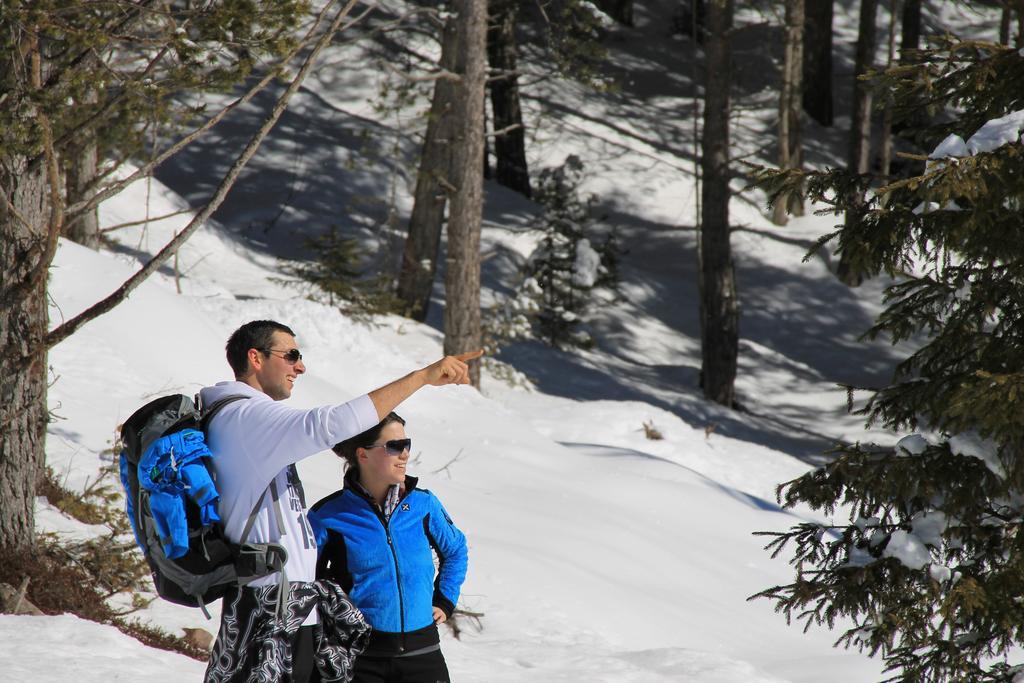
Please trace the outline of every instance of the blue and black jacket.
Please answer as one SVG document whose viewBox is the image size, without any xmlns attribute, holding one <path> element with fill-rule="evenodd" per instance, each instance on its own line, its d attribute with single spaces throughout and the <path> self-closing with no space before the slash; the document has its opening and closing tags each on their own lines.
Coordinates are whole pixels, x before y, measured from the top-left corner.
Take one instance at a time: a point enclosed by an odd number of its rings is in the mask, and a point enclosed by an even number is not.
<svg viewBox="0 0 1024 683">
<path fill-rule="evenodd" d="M 368 655 L 389 656 L 414 653 L 438 645 L 438 633 L 433 621 L 433 606 L 440 607 L 450 618 L 466 574 L 468 556 L 465 537 L 452 521 L 438 499 L 430 491 L 416 488 L 417 478 L 407 476 L 404 493 L 389 519 L 355 482 L 356 469 L 345 474 L 345 487 L 316 503 L 307 514 L 318 544 L 317 578 L 328 578 L 340 584 L 373 627 Z M 440 561 L 435 577 L 434 552 Z"/>
</svg>

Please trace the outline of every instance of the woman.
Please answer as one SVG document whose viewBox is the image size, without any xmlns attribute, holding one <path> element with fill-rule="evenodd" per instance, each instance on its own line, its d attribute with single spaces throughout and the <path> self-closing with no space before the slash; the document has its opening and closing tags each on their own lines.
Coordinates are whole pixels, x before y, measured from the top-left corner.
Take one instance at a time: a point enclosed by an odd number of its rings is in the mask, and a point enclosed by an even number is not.
<svg viewBox="0 0 1024 683">
<path fill-rule="evenodd" d="M 321 500 L 308 512 L 319 550 L 317 579 L 328 578 L 340 584 L 373 627 L 367 650 L 355 661 L 355 683 L 395 681 L 433 683 L 451 680 L 440 647 L 437 625 L 451 617 L 466 573 L 467 551 L 465 539 L 432 492 L 417 488 L 417 479 L 405 473 L 412 445 L 404 430 L 405 420 L 391 412 L 376 426 L 335 446 L 333 450 L 348 463 L 343 489 Z M 439 558 L 436 580 L 432 548 Z"/>
</svg>

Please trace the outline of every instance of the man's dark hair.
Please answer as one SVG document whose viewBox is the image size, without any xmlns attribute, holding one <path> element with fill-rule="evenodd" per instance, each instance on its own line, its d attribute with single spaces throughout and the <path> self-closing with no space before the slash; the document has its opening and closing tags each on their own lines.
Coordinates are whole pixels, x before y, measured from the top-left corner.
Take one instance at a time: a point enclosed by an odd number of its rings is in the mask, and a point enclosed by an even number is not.
<svg viewBox="0 0 1024 683">
<path fill-rule="evenodd" d="M 243 376 L 248 369 L 247 353 L 249 349 L 258 349 L 267 355 L 265 350 L 270 348 L 273 341 L 273 332 L 283 332 L 294 337 L 295 333 L 287 326 L 272 320 L 257 320 L 246 323 L 233 332 L 226 344 L 226 358 L 234 373 L 236 378 Z"/>
<path fill-rule="evenodd" d="M 345 459 L 349 468 L 358 468 L 358 459 L 356 454 L 357 448 L 366 448 L 375 444 L 379 437 L 383 428 L 389 424 L 396 422 L 404 426 L 407 422 L 395 412 L 390 412 L 378 424 L 363 432 L 333 446 L 332 450 L 340 457 Z"/>
</svg>

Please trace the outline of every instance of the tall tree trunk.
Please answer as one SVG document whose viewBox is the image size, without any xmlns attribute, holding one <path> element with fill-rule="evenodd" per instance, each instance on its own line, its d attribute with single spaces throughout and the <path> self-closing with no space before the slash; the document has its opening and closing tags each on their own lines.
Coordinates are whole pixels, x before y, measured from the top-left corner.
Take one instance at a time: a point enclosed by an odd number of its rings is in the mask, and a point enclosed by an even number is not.
<svg viewBox="0 0 1024 683">
<path fill-rule="evenodd" d="M 782 69 L 782 79 L 779 103 L 778 166 L 783 169 L 801 169 L 803 159 L 800 121 L 801 117 L 803 61 L 803 37 L 805 17 L 805 0 L 786 0 L 785 13 L 784 61 Z M 786 225 L 788 214 L 803 215 L 803 204 L 798 196 L 781 196 L 774 206 L 772 220 L 777 225 Z"/>
<path fill-rule="evenodd" d="M 598 0 L 597 5 L 602 11 L 617 22 L 630 27 L 634 26 L 633 8 L 634 4 L 633 0 Z"/>
<path fill-rule="evenodd" d="M 683 34 L 687 36 L 695 36 L 697 44 L 703 45 L 705 37 L 706 27 L 706 0 L 681 0 L 682 8 L 680 16 L 680 29 Z"/>
<path fill-rule="evenodd" d="M 76 146 L 67 157 L 66 184 L 67 201 L 69 205 L 83 200 L 88 189 L 96 178 L 98 166 L 98 151 L 94 133 L 86 134 L 86 139 L 83 144 Z M 100 242 L 98 207 L 93 207 L 72 219 L 65 225 L 65 236 L 75 242 L 92 249 L 98 249 Z"/>
<path fill-rule="evenodd" d="M 502 132 L 496 134 L 494 140 L 494 151 L 496 159 L 496 178 L 497 182 L 528 197 L 532 196 L 525 150 L 525 133 L 518 89 L 517 52 L 515 29 L 518 4 L 515 0 L 493 0 L 491 4 L 491 18 L 487 39 L 487 56 L 492 75 L 489 84 L 493 116 L 493 130 Z"/>
<path fill-rule="evenodd" d="M 1015 46 L 1019 48 L 1024 47 L 1024 0 L 1017 0 L 1017 34 L 1015 40 Z"/>
<path fill-rule="evenodd" d="M 876 28 L 878 0 L 861 0 L 858 37 L 856 52 L 853 95 L 853 108 L 848 150 L 848 171 L 864 175 L 869 171 L 871 156 L 871 118 L 872 96 L 870 84 L 860 79 L 873 65 L 876 43 Z M 851 265 L 844 251 L 841 255 L 837 273 L 839 280 L 851 287 L 859 286 L 863 281 L 863 274 Z M 855 230 L 858 223 L 860 212 L 854 209 L 847 211 L 845 225 Z"/>
<path fill-rule="evenodd" d="M 0 442 L 0 549 L 30 552 L 34 546 L 34 505 L 37 480 L 43 469 L 45 435 L 47 420 L 47 357 L 45 340 L 48 324 L 46 286 L 49 265 L 53 257 L 60 228 L 59 208 L 54 208 L 52 191 L 59 179 L 48 121 L 41 113 L 35 117 L 44 132 L 48 163 L 30 166 L 26 157 L 11 151 L 0 157 L 0 272 Z M 20 40 L 22 49 L 0 55 L 0 82 L 5 90 L 40 89 L 43 76 L 39 45 L 30 36 L 34 33 L 23 29 L 20 36 L 10 36 L 16 46 Z"/>
<path fill-rule="evenodd" d="M 822 125 L 831 126 L 834 120 L 832 83 L 833 45 L 832 31 L 833 15 L 833 0 L 811 0 L 805 7 L 803 65 L 803 84 L 802 95 L 803 107 L 810 117 Z"/>
<path fill-rule="evenodd" d="M 44 464 L 44 444 L 47 419 L 46 349 L 43 340 L 47 330 L 46 265 L 42 263 L 48 229 L 45 169 L 38 165 L 36 173 L 24 173 L 26 159 L 0 159 L 0 188 L 14 207 L 0 206 L 0 270 L 3 274 L 0 298 L 5 302 L 0 308 L 0 547 L 7 549 L 28 549 L 34 545 L 34 504 L 37 478 Z"/>
<path fill-rule="evenodd" d="M 454 138 L 450 180 L 455 189 L 450 200 L 445 288 L 446 292 L 444 352 L 448 355 L 476 350 L 482 347 L 480 299 L 480 238 L 483 198 L 482 162 L 484 134 L 484 92 L 486 81 L 487 2 L 483 0 L 453 0 L 459 35 L 458 42 L 462 66 L 453 117 L 459 124 Z M 470 365 L 470 380 L 477 388 L 480 383 L 479 362 Z"/>
<path fill-rule="evenodd" d="M 900 48 L 901 62 L 905 61 L 904 52 L 919 49 L 920 45 L 922 8 L 923 0 L 906 0 L 903 7 L 901 22 L 902 27 Z"/>
<path fill-rule="evenodd" d="M 1005 45 L 1010 45 L 1010 33 L 1012 21 L 1012 7 L 1008 4 L 1004 4 L 1002 8 L 999 29 L 999 43 Z"/>
<path fill-rule="evenodd" d="M 417 177 L 414 199 L 397 287 L 397 295 L 403 303 L 404 315 L 422 322 L 427 316 L 433 282 L 435 277 L 446 204 L 452 185 L 449 175 L 451 164 L 452 142 L 457 124 L 454 111 L 457 86 L 451 78 L 440 78 L 435 81 L 433 95 Z M 458 55 L 458 35 L 454 18 L 448 18 L 443 30 L 440 69 L 456 74 Z"/>
<path fill-rule="evenodd" d="M 893 106 L 891 101 L 886 101 L 884 109 L 881 136 L 880 174 L 884 182 L 888 182 L 891 171 L 891 166 L 893 151 Z M 901 0 L 890 0 L 890 17 L 886 69 L 890 69 L 895 65 L 896 53 L 897 18 L 899 14 Z"/>
<path fill-rule="evenodd" d="M 701 271 L 702 313 L 701 318 L 703 391 L 708 399 L 731 408 L 735 402 L 734 386 L 738 353 L 738 308 L 736 283 L 730 245 L 728 208 L 730 197 L 729 129 L 731 70 L 730 30 L 732 26 L 733 0 L 707 0 L 707 13 L 705 104 L 702 150 L 703 183 L 702 188 Z"/>
</svg>

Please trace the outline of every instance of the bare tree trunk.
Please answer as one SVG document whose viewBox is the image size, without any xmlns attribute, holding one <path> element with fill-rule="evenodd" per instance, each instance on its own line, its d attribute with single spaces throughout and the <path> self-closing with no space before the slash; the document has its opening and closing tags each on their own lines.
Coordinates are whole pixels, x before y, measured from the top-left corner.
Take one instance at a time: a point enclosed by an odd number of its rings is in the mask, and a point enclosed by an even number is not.
<svg viewBox="0 0 1024 683">
<path fill-rule="evenodd" d="M 459 51 L 464 68 L 459 71 L 460 80 L 454 109 L 455 119 L 459 124 L 454 138 L 450 180 L 455 189 L 452 194 L 448 230 L 448 246 L 446 266 L 446 292 L 444 354 L 449 355 L 480 349 L 482 345 L 480 301 L 480 236 L 483 200 L 482 191 L 482 164 L 484 133 L 484 90 L 486 82 L 486 66 L 487 2 L 483 0 L 455 0 L 453 4 L 459 33 Z M 470 365 L 470 376 L 473 386 L 480 387 L 479 362 Z"/>
<path fill-rule="evenodd" d="M 920 48 L 922 6 L 923 0 L 906 0 L 903 8 L 901 21 L 902 29 L 902 34 L 900 47 L 901 61 L 905 61 L 904 53 L 909 50 L 915 50 Z"/>
<path fill-rule="evenodd" d="M 434 82 L 434 90 L 416 184 L 413 209 L 410 218 L 396 294 L 403 303 L 404 315 L 422 322 L 427 316 L 433 282 L 435 277 L 446 203 L 453 184 L 449 178 L 453 141 L 457 122 L 454 111 L 457 86 L 451 78 L 440 78 Z M 448 18 L 443 30 L 440 66 L 442 70 L 455 74 L 458 69 L 459 37 L 454 18 Z"/>
<path fill-rule="evenodd" d="M 681 0 L 682 8 L 680 18 L 680 29 L 683 34 L 687 36 L 695 36 L 697 44 L 703 45 L 705 39 L 706 23 L 706 0 Z"/>
<path fill-rule="evenodd" d="M 707 0 L 707 11 L 705 105 L 702 147 L 702 203 L 703 209 L 701 238 L 702 342 L 702 380 L 705 397 L 730 408 L 735 404 L 734 386 L 738 353 L 738 307 L 736 282 L 730 246 L 728 209 L 730 197 L 729 131 L 731 68 L 730 30 L 732 26 L 733 0 Z"/>
<path fill-rule="evenodd" d="M 53 258 L 61 225 L 60 211 L 51 201 L 59 180 L 49 124 L 44 114 L 35 115 L 43 133 L 48 163 L 30 167 L 29 158 L 14 151 L 0 157 L 0 274 L 0 390 L 0 549 L 30 552 L 34 546 L 34 507 L 36 483 L 43 467 L 47 409 L 47 357 L 45 341 L 48 324 L 46 285 L 49 265 Z M 0 54 L 0 82 L 5 90 L 41 88 L 43 63 L 38 44 L 25 29 L 12 36 L 16 54 Z"/>
<path fill-rule="evenodd" d="M 97 175 L 98 163 L 98 151 L 95 133 L 90 131 L 84 134 L 84 142 L 75 146 L 67 156 L 66 184 L 67 204 L 74 204 L 84 199 Z M 65 236 L 75 242 L 92 249 L 98 249 L 100 242 L 98 207 L 92 207 L 70 220 L 65 227 Z"/>
<path fill-rule="evenodd" d="M 893 150 L 893 106 L 891 101 L 886 101 L 884 109 L 881 136 L 881 148 L 880 174 L 886 183 L 890 175 Z M 890 19 L 888 39 L 888 48 L 886 68 L 888 69 L 894 66 L 896 55 L 897 18 L 900 13 L 900 0 L 890 0 Z"/>
<path fill-rule="evenodd" d="M 878 0 L 861 0 L 858 39 L 856 50 L 854 81 L 854 100 L 848 150 L 848 168 L 851 173 L 866 174 L 870 168 L 872 91 L 869 84 L 860 78 L 873 66 L 874 51 L 876 44 L 876 27 Z M 851 287 L 859 286 L 863 281 L 863 274 L 852 267 L 845 252 L 840 255 L 840 261 L 837 271 L 838 279 Z M 854 209 L 847 211 L 845 223 L 847 227 L 855 229 L 859 221 L 859 211 Z"/>
<path fill-rule="evenodd" d="M 861 0 L 858 40 L 856 50 L 854 81 L 854 98 L 848 152 L 848 168 L 852 171 L 863 174 L 869 170 L 871 143 L 871 122 L 872 92 L 869 84 L 861 79 L 874 65 L 874 54 L 876 46 L 876 27 L 878 0 Z"/>
<path fill-rule="evenodd" d="M 1024 47 L 1024 0 L 1017 0 L 1017 34 L 1015 40 L 1015 46 L 1019 48 Z"/>
<path fill-rule="evenodd" d="M 1010 45 L 1010 32 L 1013 12 L 1012 7 L 1008 4 L 1004 4 L 1001 13 L 999 31 L 999 43 L 1005 45 Z"/>
<path fill-rule="evenodd" d="M 0 441 L 0 547 L 7 549 L 30 549 L 34 544 L 34 504 L 37 478 L 43 467 L 47 408 L 46 354 L 43 342 L 47 328 L 46 273 L 38 274 L 48 235 L 45 168 L 39 167 L 35 173 L 22 175 L 27 160 L 6 158 L 0 164 L 0 187 L 13 206 L 0 206 L 0 270 L 3 274 L 0 296 L 5 303 L 0 309 L 0 433 L 3 437 Z"/>
<path fill-rule="evenodd" d="M 805 17 L 805 0 L 786 0 L 785 13 L 784 61 L 782 69 L 782 82 L 779 102 L 778 165 L 780 169 L 801 169 L 803 159 L 800 121 L 801 117 L 803 61 L 803 37 Z M 797 195 L 779 197 L 773 208 L 772 220 L 777 225 L 786 225 L 788 214 L 803 215 L 803 203 Z"/>
<path fill-rule="evenodd" d="M 610 17 L 619 23 L 630 27 L 634 26 L 633 8 L 634 4 L 633 0 L 598 0 L 597 4 L 600 9 Z"/>
<path fill-rule="evenodd" d="M 515 30 L 518 4 L 513 0 L 497 0 L 491 2 L 491 22 L 488 30 L 487 53 L 492 74 L 489 85 L 493 115 L 494 143 L 497 182 L 528 197 L 532 196 L 525 150 L 525 133 L 518 89 L 517 50 Z"/>
<path fill-rule="evenodd" d="M 833 7 L 833 0 L 811 0 L 805 7 L 803 66 L 803 86 L 802 95 L 803 107 L 810 117 L 822 125 L 831 126 L 834 120 L 832 84 L 833 80 L 832 67 L 833 39 L 832 35 Z"/>
</svg>

